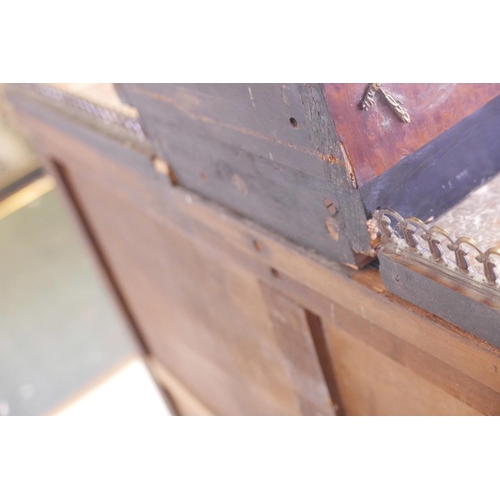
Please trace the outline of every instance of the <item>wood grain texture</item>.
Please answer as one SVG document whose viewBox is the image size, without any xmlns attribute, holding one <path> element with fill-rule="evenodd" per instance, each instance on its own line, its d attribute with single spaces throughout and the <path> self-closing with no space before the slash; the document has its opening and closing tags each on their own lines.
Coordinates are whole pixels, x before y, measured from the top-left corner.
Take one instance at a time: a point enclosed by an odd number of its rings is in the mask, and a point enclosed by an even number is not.
<svg viewBox="0 0 500 500">
<path fill-rule="evenodd" d="M 269 314 L 278 342 L 290 363 L 287 363 L 287 368 L 296 388 L 299 406 L 304 415 L 335 415 L 335 409 L 332 403 L 313 340 L 306 310 L 275 289 L 262 282 L 261 287 L 268 308 Z"/>
<path fill-rule="evenodd" d="M 335 304 L 331 311 L 336 325 L 352 336 L 360 340 L 406 368 L 421 378 L 438 387 L 445 392 L 484 414 L 495 415 L 500 414 L 500 398 L 497 392 L 456 370 L 439 360 L 430 353 L 415 347 L 398 339 L 384 328 L 373 324 L 369 320 L 353 314 L 345 308 Z"/>
<path fill-rule="evenodd" d="M 296 399 L 297 387 L 285 369 L 285 354 L 277 339 L 259 283 L 265 283 L 285 296 L 293 303 L 321 318 L 341 398 L 347 414 L 459 414 L 496 413 L 500 389 L 500 350 L 468 333 L 388 293 L 375 270 L 351 271 L 290 243 L 180 187 L 173 187 L 153 170 L 151 159 L 134 159 L 115 145 L 95 140 L 85 142 L 62 122 L 60 128 L 45 123 L 35 116 L 23 114 L 23 120 L 44 147 L 46 156 L 57 156 L 66 166 L 79 194 L 76 200 L 92 222 L 103 252 L 113 262 L 117 283 L 140 322 L 140 334 L 149 340 L 156 356 L 179 381 L 217 413 L 302 413 Z M 269 349 L 259 352 L 258 345 L 264 340 Z"/>
<path fill-rule="evenodd" d="M 182 234 L 167 228 L 133 208 L 138 199 L 131 205 L 120 198 L 114 199 L 114 188 L 109 192 L 101 187 L 89 173 L 86 162 L 95 158 L 74 157 L 67 142 L 59 151 L 52 151 L 49 156 L 61 159 L 58 163 L 65 173 L 66 184 L 73 193 L 74 202 L 85 212 L 85 219 L 91 221 L 92 231 L 99 241 L 97 245 L 106 260 L 111 263 L 111 274 L 119 281 L 124 280 L 119 286 L 134 318 L 138 318 L 144 342 L 170 371 L 192 391 L 209 399 L 211 407 L 221 414 L 302 414 L 298 402 L 309 397 L 299 391 L 289 378 L 289 368 L 299 360 L 288 360 L 275 339 L 264 303 L 255 299 L 260 295 L 258 282 L 247 273 L 220 259 L 204 256 L 201 248 L 193 247 Z M 107 164 L 96 161 L 93 165 L 99 170 Z M 324 379 L 319 392 L 328 394 Z M 142 252 L 143 245 L 151 246 L 151 251 Z M 113 171 L 108 171 L 111 175 L 109 188 L 113 183 Z M 108 145 L 107 153 L 112 154 L 112 146 Z M 128 191 L 135 196 L 140 196 L 140 192 Z M 160 177 L 155 175 L 151 180 L 157 181 Z M 272 363 L 273 356 L 278 356 Z"/>
<path fill-rule="evenodd" d="M 287 360 L 277 342 L 267 314 L 267 308 L 260 295 L 259 285 L 253 276 L 223 260 L 205 254 L 202 247 L 192 245 L 183 233 L 147 216 L 119 198 L 113 196 L 93 181 L 77 172 L 78 167 L 73 165 L 70 175 L 80 199 L 109 259 L 125 296 L 139 322 L 145 341 L 149 348 L 177 379 L 218 414 L 233 415 L 280 415 L 301 414 L 301 408 L 297 405 L 295 387 L 285 364 Z"/>
<path fill-rule="evenodd" d="M 344 402 L 347 415 L 369 415 L 376 416 L 391 415 L 395 416 L 418 415 L 482 415 L 482 413 L 442 390 L 439 385 L 422 377 L 420 373 L 385 355 L 378 347 L 374 348 L 338 327 L 332 326 L 327 330 L 329 343 L 332 348 L 341 397 Z M 418 359 L 414 352 L 411 359 Z"/>
<path fill-rule="evenodd" d="M 358 183 L 362 186 L 380 175 L 464 118 L 469 115 L 500 94 L 500 84 L 455 84 L 451 83 L 437 84 L 383 84 L 384 88 L 397 99 L 401 100 L 411 116 L 411 123 L 407 124 L 400 121 L 381 96 L 375 99 L 376 104 L 368 111 L 361 110 L 359 106 L 368 84 L 324 84 L 326 97 L 339 139 L 344 145 L 354 169 Z"/>
<path fill-rule="evenodd" d="M 356 255 L 371 253 L 371 246 L 365 223 L 366 218 L 359 193 L 351 179 L 329 115 L 321 86 L 309 84 L 116 84 L 123 99 L 138 109 L 147 134 L 152 140 L 158 155 L 169 163 L 181 185 L 220 203 L 301 245 L 311 248 L 330 258 L 353 265 L 363 261 Z M 325 208 L 326 199 L 332 199 L 338 210 L 334 215 Z M 326 223 L 333 219 L 338 230 L 333 238 Z"/>
<path fill-rule="evenodd" d="M 321 317 L 326 333 L 336 381 L 338 381 L 340 399 L 345 406 L 346 415 L 353 414 L 350 404 L 360 396 L 353 393 L 346 395 L 345 388 L 350 386 L 350 378 L 360 379 L 375 377 L 371 382 L 373 394 L 379 391 L 394 394 L 398 389 L 374 382 L 384 380 L 387 374 L 344 374 L 341 368 L 347 364 L 336 344 L 339 333 L 351 338 L 344 341 L 358 346 L 358 341 L 374 349 L 378 354 L 372 356 L 377 359 L 382 355 L 405 368 L 400 377 L 413 379 L 413 390 L 419 392 L 422 384 L 424 393 L 430 390 L 429 384 L 439 389 L 435 396 L 446 400 L 442 392 L 461 401 L 468 409 L 459 405 L 462 411 L 493 415 L 498 414 L 500 398 L 498 381 L 494 382 L 498 377 L 498 349 L 491 358 L 477 352 L 478 340 L 469 335 L 470 342 L 458 343 L 453 336 L 446 337 L 442 332 L 452 333 L 446 326 L 443 331 L 433 317 L 423 318 L 420 310 L 403 301 L 395 304 L 395 309 L 385 300 L 374 300 L 377 295 L 357 296 L 349 285 L 339 287 L 346 300 L 339 300 L 341 296 L 338 288 L 332 285 L 332 292 L 337 292 L 337 298 L 332 294 L 328 299 L 280 273 L 280 279 L 275 281 L 275 285 Z M 419 411 L 431 414 L 435 411 L 454 414 L 455 410 L 442 408 L 438 411 L 436 401 L 420 402 L 423 406 Z M 367 270 L 359 274 L 380 294 L 383 289 L 379 282 L 379 275 L 374 273 L 367 278 Z M 392 403 L 402 408 L 416 404 L 403 399 Z M 405 382 L 403 391 L 409 399 L 412 393 Z M 358 401 L 357 404 L 366 405 L 367 401 Z M 396 379 L 389 383 L 397 386 Z M 482 346 L 488 348 L 488 344 L 483 342 Z M 352 302 L 357 302 L 354 311 Z M 354 366 L 359 370 L 358 362 Z M 371 355 L 368 349 L 366 356 Z M 390 368 L 393 363 L 387 363 Z"/>
</svg>

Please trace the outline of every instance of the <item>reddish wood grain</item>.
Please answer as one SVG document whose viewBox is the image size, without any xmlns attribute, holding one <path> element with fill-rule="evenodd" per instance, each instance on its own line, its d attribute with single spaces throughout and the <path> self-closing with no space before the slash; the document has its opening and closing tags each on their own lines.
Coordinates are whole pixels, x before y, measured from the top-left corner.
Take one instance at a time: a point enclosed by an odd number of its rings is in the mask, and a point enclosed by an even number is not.
<svg viewBox="0 0 500 500">
<path fill-rule="evenodd" d="M 395 98 L 401 101 L 411 117 L 411 123 L 406 124 L 401 121 L 379 93 L 375 99 L 375 105 L 367 111 L 362 111 L 359 105 L 368 84 L 331 84 L 324 84 L 327 101 L 339 138 L 343 143 L 355 172 L 357 181 L 360 186 L 375 178 L 461 120 L 500 94 L 500 84 L 383 84 L 384 88 Z"/>
</svg>

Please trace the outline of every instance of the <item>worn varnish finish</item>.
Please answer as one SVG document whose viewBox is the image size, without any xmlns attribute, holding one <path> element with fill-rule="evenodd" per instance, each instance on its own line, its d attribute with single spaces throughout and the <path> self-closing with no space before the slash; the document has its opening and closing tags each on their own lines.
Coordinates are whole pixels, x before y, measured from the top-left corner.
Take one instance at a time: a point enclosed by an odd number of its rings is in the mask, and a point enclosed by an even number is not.
<svg viewBox="0 0 500 500">
<path fill-rule="evenodd" d="M 366 111 L 361 111 L 359 106 L 367 87 L 367 83 L 353 84 L 331 84 L 324 84 L 326 97 L 339 139 L 347 149 L 349 158 L 355 170 L 358 183 L 362 186 L 385 172 L 461 120 L 475 111 L 500 94 L 500 84 L 456 84 L 452 83 L 434 84 L 401 84 L 393 83 L 383 84 L 384 88 L 397 99 L 401 100 L 411 117 L 411 123 L 404 123 L 397 117 L 381 95 L 376 96 L 375 105 Z"/>
<path fill-rule="evenodd" d="M 95 235 L 96 247 L 109 265 L 120 293 L 154 359 L 164 367 L 169 376 L 157 377 L 175 399 L 184 400 L 187 413 L 262 414 L 301 414 L 339 405 L 347 415 L 422 414 L 500 414 L 500 349 L 387 293 L 375 269 L 356 272 L 323 259 L 269 232 L 180 187 L 172 187 L 168 179 L 154 170 L 152 159 L 76 124 L 26 107 L 21 116 L 49 161 L 57 160 L 67 174 L 67 184 L 72 186 L 72 203 L 77 204 Z M 280 321 L 270 312 L 285 309 L 287 322 Z M 320 318 L 320 327 L 313 325 L 310 318 Z M 319 330 L 323 342 L 314 339 Z M 300 345 L 303 357 L 293 348 Z"/>
</svg>

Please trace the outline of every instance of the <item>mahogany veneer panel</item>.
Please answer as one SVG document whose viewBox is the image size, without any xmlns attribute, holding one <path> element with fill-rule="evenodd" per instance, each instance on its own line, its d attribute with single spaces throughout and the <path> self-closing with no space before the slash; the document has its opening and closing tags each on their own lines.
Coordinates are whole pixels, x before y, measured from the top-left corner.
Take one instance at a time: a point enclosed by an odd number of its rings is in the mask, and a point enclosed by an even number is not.
<svg viewBox="0 0 500 500">
<path fill-rule="evenodd" d="M 396 83 L 382 84 L 392 96 L 401 101 L 411 117 L 411 123 L 405 123 L 400 120 L 381 96 L 377 95 L 374 106 L 365 112 L 359 108 L 367 87 L 367 83 L 353 84 L 341 84 L 329 83 L 324 85 L 327 102 L 340 140 L 344 145 L 360 186 L 374 179 L 460 121 L 500 94 L 500 84 L 467 84 L 445 83 L 440 84 L 420 83 L 400 84 Z"/>
</svg>

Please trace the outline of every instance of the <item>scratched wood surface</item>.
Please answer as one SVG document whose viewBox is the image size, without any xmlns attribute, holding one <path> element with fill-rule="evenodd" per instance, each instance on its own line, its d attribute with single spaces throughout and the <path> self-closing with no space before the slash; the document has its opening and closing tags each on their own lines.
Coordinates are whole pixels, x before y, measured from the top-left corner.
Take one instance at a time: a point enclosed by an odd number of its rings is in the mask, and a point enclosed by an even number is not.
<svg viewBox="0 0 500 500">
<path fill-rule="evenodd" d="M 367 84 L 330 84 L 324 84 L 326 97 L 339 139 L 343 143 L 356 174 L 357 181 L 361 186 L 374 179 L 414 152 L 464 118 L 475 111 L 500 94 L 500 84 L 460 84 L 452 83 L 432 84 L 428 83 L 410 84 L 386 83 L 382 87 L 403 103 L 404 107 L 410 114 L 411 122 L 407 124 L 400 120 L 380 94 L 375 99 L 375 105 L 367 111 L 361 110 L 359 105 L 367 88 Z"/>
<path fill-rule="evenodd" d="M 304 413 L 301 403 L 315 396 L 296 377 L 310 375 L 321 390 L 317 408 L 324 404 L 325 393 L 349 415 L 385 415 L 500 414 L 500 350 L 466 332 L 388 293 L 374 268 L 355 272 L 296 246 L 181 187 L 171 186 L 167 178 L 155 171 L 151 159 L 60 117 L 47 122 L 48 114 L 37 114 L 26 108 L 20 113 L 25 125 L 37 139 L 48 162 L 56 158 L 66 170 L 74 192 L 72 200 L 86 216 L 97 245 L 114 274 L 115 284 L 121 291 L 138 326 L 138 334 L 146 341 L 152 354 L 185 389 L 199 399 L 202 405 L 189 404 L 221 414 Z M 274 306 L 261 290 L 268 286 L 291 310 L 290 345 L 282 345 L 285 329 L 277 333 L 270 311 Z M 304 323 L 305 310 L 321 320 L 325 344 L 316 343 L 310 322 Z M 306 340 L 304 359 L 292 349 Z M 328 382 L 334 379 L 339 399 L 334 401 Z M 286 366 L 295 362 L 294 377 Z M 169 377 L 163 377 L 163 383 L 169 390 Z M 318 373 L 318 359 L 324 383 Z"/>
</svg>

